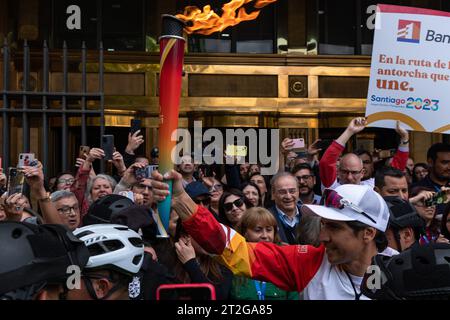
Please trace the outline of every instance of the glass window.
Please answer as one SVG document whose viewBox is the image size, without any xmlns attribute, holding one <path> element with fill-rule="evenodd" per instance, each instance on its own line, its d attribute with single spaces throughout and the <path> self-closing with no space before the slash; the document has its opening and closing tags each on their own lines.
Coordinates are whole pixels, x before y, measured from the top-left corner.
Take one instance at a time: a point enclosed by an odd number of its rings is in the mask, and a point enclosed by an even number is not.
<svg viewBox="0 0 450 320">
<path fill-rule="evenodd" d="M 275 10 L 276 2 L 263 8 L 260 12 L 259 16 L 255 20 L 242 22 L 238 25 L 210 35 L 204 35 L 194 34 L 189 36 L 188 44 L 190 52 L 230 53 L 274 53 L 275 29 Z M 210 5 L 212 10 L 219 15 L 222 15 L 222 6 L 227 2 L 216 0 L 193 0 L 189 1 L 177 2 L 177 11 L 182 13 L 185 6 L 196 6 L 201 9 L 206 5 Z M 245 7 L 248 14 L 252 10 L 251 2 Z"/>
<path fill-rule="evenodd" d="M 62 0 L 60 1 L 54 1 L 54 11 L 53 15 L 54 19 L 54 46 L 60 48 L 62 47 L 64 39 L 65 40 L 69 48 L 80 48 L 83 41 L 85 41 L 88 48 L 97 48 L 97 27 L 98 17 L 97 2 L 90 0 Z M 67 26 L 67 20 L 72 15 L 66 13 L 67 8 L 72 5 L 76 5 L 80 8 L 81 18 L 81 28 L 77 29 L 69 30 Z"/>
<path fill-rule="evenodd" d="M 65 39 L 69 48 L 80 48 L 82 41 L 85 41 L 88 48 L 97 48 L 98 41 L 103 40 L 105 50 L 115 51 L 116 50 L 144 50 L 145 39 L 144 36 L 144 4 L 143 0 L 110 0 L 106 1 L 98 0 L 62 0 L 54 2 L 54 45 L 57 47 L 62 47 L 62 43 Z M 65 12 L 70 5 L 75 5 L 79 6 L 81 15 L 81 28 L 77 29 L 69 30 L 67 26 L 67 19 L 71 16 Z"/>
<path fill-rule="evenodd" d="M 356 0 L 344 0 L 338 1 L 320 0 L 318 14 L 319 18 L 319 54 L 339 54 L 350 55 L 355 54 L 356 38 L 355 25 L 356 27 Z"/>
</svg>

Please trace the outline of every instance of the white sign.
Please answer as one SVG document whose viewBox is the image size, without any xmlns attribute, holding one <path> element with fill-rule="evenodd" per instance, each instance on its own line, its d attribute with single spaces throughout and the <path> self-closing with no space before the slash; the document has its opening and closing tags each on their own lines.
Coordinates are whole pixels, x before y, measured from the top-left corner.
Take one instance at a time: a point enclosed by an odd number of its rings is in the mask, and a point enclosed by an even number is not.
<svg viewBox="0 0 450 320">
<path fill-rule="evenodd" d="M 371 70 L 366 110 L 366 114 L 370 126 L 389 128 L 395 128 L 395 121 L 399 120 L 411 130 L 441 133 L 450 133 L 450 12 L 445 12 L 408 7 L 385 5 L 379 5 L 376 18 L 377 26 L 375 30 Z"/>
</svg>

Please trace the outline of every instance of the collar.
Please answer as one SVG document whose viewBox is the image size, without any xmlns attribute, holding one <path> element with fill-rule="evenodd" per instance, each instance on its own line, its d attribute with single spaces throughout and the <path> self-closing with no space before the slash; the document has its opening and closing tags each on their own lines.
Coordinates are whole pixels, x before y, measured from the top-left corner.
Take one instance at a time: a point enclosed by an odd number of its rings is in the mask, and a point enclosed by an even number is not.
<svg viewBox="0 0 450 320">
<path fill-rule="evenodd" d="M 284 223 L 287 225 L 291 227 L 295 227 L 295 225 L 299 223 L 300 219 L 300 214 L 298 206 L 296 204 L 296 211 L 295 215 L 293 219 L 291 218 L 285 213 L 280 209 L 279 209 L 277 205 L 275 205 L 275 207 L 279 216 L 283 222 Z"/>
</svg>

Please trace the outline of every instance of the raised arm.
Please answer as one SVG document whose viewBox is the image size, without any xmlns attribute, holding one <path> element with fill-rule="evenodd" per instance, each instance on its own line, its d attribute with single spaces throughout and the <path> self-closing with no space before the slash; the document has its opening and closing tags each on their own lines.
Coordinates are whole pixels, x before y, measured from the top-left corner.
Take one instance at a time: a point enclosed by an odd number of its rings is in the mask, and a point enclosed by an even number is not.
<svg viewBox="0 0 450 320">
<path fill-rule="evenodd" d="M 409 135 L 408 131 L 400 126 L 400 122 L 398 120 L 397 122 L 396 129 L 395 129 L 397 133 L 400 137 L 400 143 L 394 156 L 392 160 L 391 166 L 398 169 L 402 171 L 405 170 L 407 162 L 409 155 Z"/>
<path fill-rule="evenodd" d="M 173 171 L 164 177 L 173 180 L 173 208 L 182 219 L 185 230 L 198 242 L 201 247 L 211 254 L 218 255 L 217 259 L 235 274 L 270 282 L 285 290 L 292 291 L 301 291 L 313 277 L 322 262 L 324 251 L 324 247 L 316 248 L 309 246 L 279 246 L 273 243 L 247 243 L 241 235 L 229 227 L 220 224 L 206 208 L 196 205 L 191 198 L 187 195 L 182 187 L 180 174 Z M 152 184 L 155 199 L 160 201 L 168 195 L 168 185 L 162 182 L 163 176 L 154 170 Z"/>
<path fill-rule="evenodd" d="M 36 167 L 23 167 L 25 177 L 27 182 L 30 187 L 31 192 L 34 197 L 38 200 L 39 206 L 42 212 L 44 223 L 49 224 L 63 224 L 62 218 L 51 201 L 49 195 L 46 191 L 44 185 L 44 177 L 42 169 L 42 165 L 41 163 Z"/>
<path fill-rule="evenodd" d="M 326 188 L 330 187 L 337 179 L 337 168 L 336 164 L 339 157 L 345 149 L 345 146 L 349 139 L 355 134 L 362 131 L 366 127 L 366 122 L 365 118 L 354 118 L 349 124 L 345 131 L 335 140 L 325 152 L 321 159 L 319 163 L 320 178 L 323 185 Z"/>
</svg>

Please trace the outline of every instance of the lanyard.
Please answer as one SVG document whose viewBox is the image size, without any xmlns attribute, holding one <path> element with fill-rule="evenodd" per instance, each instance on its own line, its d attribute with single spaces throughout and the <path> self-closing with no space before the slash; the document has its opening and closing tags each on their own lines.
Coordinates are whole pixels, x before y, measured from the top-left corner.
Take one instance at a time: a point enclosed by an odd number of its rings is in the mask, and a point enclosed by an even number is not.
<svg viewBox="0 0 450 320">
<path fill-rule="evenodd" d="M 256 291 L 258 296 L 258 300 L 265 300 L 266 282 L 258 281 L 254 280 Z"/>
<path fill-rule="evenodd" d="M 355 300 L 360 300 L 361 295 L 362 297 L 362 292 L 361 292 L 358 294 L 356 290 L 356 288 L 351 278 L 351 277 L 348 272 L 344 270 L 344 271 L 348 278 L 354 291 L 355 296 Z"/>
</svg>

